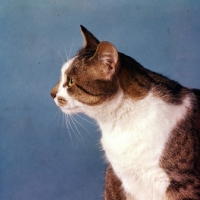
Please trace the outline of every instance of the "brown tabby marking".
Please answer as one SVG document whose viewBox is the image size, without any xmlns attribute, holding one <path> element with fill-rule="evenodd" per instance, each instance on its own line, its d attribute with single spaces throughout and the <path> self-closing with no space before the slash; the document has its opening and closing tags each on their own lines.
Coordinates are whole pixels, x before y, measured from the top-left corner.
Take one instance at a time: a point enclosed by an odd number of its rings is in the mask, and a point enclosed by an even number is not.
<svg viewBox="0 0 200 200">
<path fill-rule="evenodd" d="M 106 172 L 106 181 L 105 185 L 106 185 L 104 192 L 105 200 L 126 200 L 126 197 L 122 187 L 121 182 L 117 177 L 114 172 L 111 166 L 108 166 Z"/>
<path fill-rule="evenodd" d="M 174 200 L 178 199 L 183 200 L 183 199 L 200 200 L 200 136 L 199 132 L 200 128 L 200 114 L 199 110 L 200 100 L 200 94 L 199 90 L 193 90 L 196 95 L 197 99 L 193 98 L 193 106 L 189 111 L 188 109 L 188 114 L 186 118 L 177 125 L 177 128 L 172 132 L 168 142 L 167 143 L 162 157 L 160 161 L 161 167 L 165 170 L 169 177 L 171 181 L 167 191 L 167 196 L 168 194 L 170 200 Z"/>
<path fill-rule="evenodd" d="M 166 173 L 170 183 L 165 194 L 164 189 L 164 200 L 200 200 L 200 90 L 194 89 L 189 89 L 180 85 L 180 84 L 161 75 L 144 68 L 140 64 L 130 57 L 118 52 L 112 44 L 108 42 L 101 42 L 82 26 L 81 27 L 82 32 L 84 39 L 84 47 L 78 51 L 70 67 L 65 72 L 65 77 L 66 83 L 62 84 L 70 97 L 84 104 L 91 106 L 99 105 L 104 102 L 113 98 L 120 87 L 123 91 L 124 96 L 134 102 L 142 100 L 150 93 L 161 99 L 169 105 L 181 105 L 186 97 L 190 97 L 192 106 L 188 108 L 185 118 L 178 122 L 173 130 L 169 134 L 169 138 L 165 144 L 161 157 L 159 157 L 159 166 Z M 123 188 L 122 183 L 116 175 L 110 164 L 106 172 L 106 179 L 104 197 L 105 200 L 123 200 L 134 199 L 129 195 L 127 195 Z M 61 79 L 51 91 L 51 97 L 56 98 L 60 107 L 65 106 L 68 101 L 61 96 L 57 96 L 61 81 Z M 72 87 L 66 87 L 69 80 L 72 76 L 76 84 Z"/>
</svg>

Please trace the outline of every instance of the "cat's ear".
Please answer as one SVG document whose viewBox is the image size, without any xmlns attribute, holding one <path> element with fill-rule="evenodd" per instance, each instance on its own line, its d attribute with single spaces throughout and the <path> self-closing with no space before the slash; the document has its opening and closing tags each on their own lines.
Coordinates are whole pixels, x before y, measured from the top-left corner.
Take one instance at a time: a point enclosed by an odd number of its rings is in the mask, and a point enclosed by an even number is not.
<svg viewBox="0 0 200 200">
<path fill-rule="evenodd" d="M 82 33 L 84 39 L 84 43 L 83 48 L 92 48 L 96 49 L 96 48 L 100 42 L 99 41 L 97 38 L 84 27 L 81 25 L 80 24 L 81 29 L 81 33 Z"/>
<path fill-rule="evenodd" d="M 111 78 L 116 71 L 117 70 L 118 58 L 118 53 L 116 49 L 111 43 L 107 42 L 101 42 L 97 47 L 95 54 L 93 57 L 94 58 L 101 62 L 100 69 L 101 73 L 103 73 L 107 79 L 111 79 Z"/>
</svg>

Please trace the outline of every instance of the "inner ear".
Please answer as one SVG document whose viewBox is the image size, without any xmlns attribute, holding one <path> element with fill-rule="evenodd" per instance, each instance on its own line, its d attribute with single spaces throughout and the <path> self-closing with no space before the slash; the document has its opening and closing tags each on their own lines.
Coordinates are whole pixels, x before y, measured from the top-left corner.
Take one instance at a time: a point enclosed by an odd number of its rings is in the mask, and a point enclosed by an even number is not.
<svg viewBox="0 0 200 200">
<path fill-rule="evenodd" d="M 82 33 L 84 39 L 84 43 L 83 48 L 87 48 L 96 49 L 96 48 L 100 42 L 99 41 L 95 36 L 84 27 L 81 25 L 80 24 L 81 29 L 81 33 Z"/>
<path fill-rule="evenodd" d="M 93 57 L 94 58 L 101 62 L 100 69 L 103 74 L 104 72 L 106 76 L 110 78 L 115 72 L 117 67 L 118 59 L 118 53 L 115 47 L 111 43 L 107 42 L 101 42 L 97 47 L 95 54 Z"/>
</svg>

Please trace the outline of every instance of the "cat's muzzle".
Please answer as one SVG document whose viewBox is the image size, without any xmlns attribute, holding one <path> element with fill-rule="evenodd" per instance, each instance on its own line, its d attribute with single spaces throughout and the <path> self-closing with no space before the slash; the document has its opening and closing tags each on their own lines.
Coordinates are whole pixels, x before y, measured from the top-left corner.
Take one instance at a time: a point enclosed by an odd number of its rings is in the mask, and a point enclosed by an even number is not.
<svg viewBox="0 0 200 200">
<path fill-rule="evenodd" d="M 62 107 L 62 106 L 66 106 L 67 104 L 67 100 L 64 98 L 60 96 L 59 97 L 58 95 L 57 100 L 58 105 Z"/>
</svg>

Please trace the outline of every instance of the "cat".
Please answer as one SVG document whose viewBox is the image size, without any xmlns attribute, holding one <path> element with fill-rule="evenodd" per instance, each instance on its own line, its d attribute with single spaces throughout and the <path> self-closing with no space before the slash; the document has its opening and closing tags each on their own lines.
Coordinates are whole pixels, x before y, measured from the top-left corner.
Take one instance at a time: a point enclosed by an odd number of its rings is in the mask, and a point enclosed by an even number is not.
<svg viewBox="0 0 200 200">
<path fill-rule="evenodd" d="M 101 42 L 90 32 L 85 27 L 81 26 L 81 30 L 84 40 L 84 45 L 73 58 L 68 61 L 62 66 L 60 79 L 51 92 L 51 96 L 64 113 L 73 114 L 80 112 L 85 114 L 97 120 L 102 132 L 101 144 L 108 162 L 108 166 L 106 172 L 104 196 L 105 200 L 200 200 L 200 90 L 196 89 L 190 89 L 182 86 L 178 83 L 159 74 L 151 71 L 145 68 L 132 58 L 122 53 L 118 52 L 114 45 L 105 41 Z"/>
</svg>

